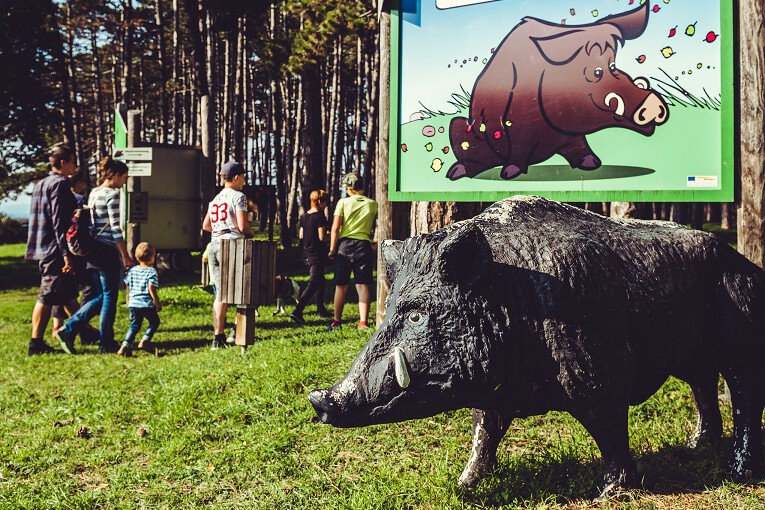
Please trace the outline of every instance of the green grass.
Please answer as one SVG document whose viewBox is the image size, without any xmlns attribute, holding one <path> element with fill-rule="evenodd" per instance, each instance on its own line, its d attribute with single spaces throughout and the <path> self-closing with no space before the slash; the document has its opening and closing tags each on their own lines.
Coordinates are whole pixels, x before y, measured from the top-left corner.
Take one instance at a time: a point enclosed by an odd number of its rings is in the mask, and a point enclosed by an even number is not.
<svg viewBox="0 0 765 510">
<path fill-rule="evenodd" d="M 581 426 L 566 414 L 556 413 L 515 421 L 499 449 L 499 471 L 470 494 L 459 493 L 455 483 L 468 457 L 470 445 L 470 415 L 465 409 L 414 422 L 347 430 L 317 424 L 305 394 L 310 388 L 327 386 L 342 376 L 370 334 L 348 328 L 338 333 L 325 333 L 317 315 L 307 313 L 308 328 L 292 328 L 286 317 L 271 317 L 272 307 L 262 307 L 257 332 L 260 341 L 241 357 L 236 349 L 211 352 L 207 348 L 210 335 L 210 295 L 194 286 L 197 276 L 180 277 L 162 276 L 163 323 L 156 339 L 164 355 L 158 358 L 140 353 L 130 360 L 99 354 L 90 346 L 79 356 L 26 357 L 30 313 L 36 296 L 36 267 L 20 261 L 22 246 L 0 246 L 0 417 L 0 508 L 48 509 L 137 508 L 389 509 L 496 508 L 570 509 L 587 507 L 602 470 L 597 448 Z M 730 447 L 730 408 L 725 406 L 726 439 L 719 448 L 693 452 L 683 446 L 695 423 L 691 396 L 686 385 L 672 379 L 648 402 L 631 410 L 631 445 L 646 488 L 599 508 L 662 509 L 742 509 L 765 508 L 765 485 L 742 486 L 727 482 L 720 467 Z M 282 271 L 294 274 L 300 271 L 297 254 L 280 252 Z M 123 334 L 127 325 L 126 308 L 118 309 L 117 332 Z M 351 305 L 345 315 L 351 318 L 358 310 Z"/>
</svg>

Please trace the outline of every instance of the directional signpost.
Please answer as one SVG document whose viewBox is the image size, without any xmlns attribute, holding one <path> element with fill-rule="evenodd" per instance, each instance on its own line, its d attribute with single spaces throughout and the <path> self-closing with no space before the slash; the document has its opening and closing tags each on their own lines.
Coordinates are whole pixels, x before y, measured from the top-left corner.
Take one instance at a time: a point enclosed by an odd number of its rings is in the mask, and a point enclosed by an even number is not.
<svg viewBox="0 0 765 510">
<path fill-rule="evenodd" d="M 118 160 L 125 162 L 129 169 L 129 177 L 147 177 L 151 176 L 152 168 L 153 148 L 149 147 L 140 147 L 138 148 L 115 148 L 114 157 Z"/>
</svg>

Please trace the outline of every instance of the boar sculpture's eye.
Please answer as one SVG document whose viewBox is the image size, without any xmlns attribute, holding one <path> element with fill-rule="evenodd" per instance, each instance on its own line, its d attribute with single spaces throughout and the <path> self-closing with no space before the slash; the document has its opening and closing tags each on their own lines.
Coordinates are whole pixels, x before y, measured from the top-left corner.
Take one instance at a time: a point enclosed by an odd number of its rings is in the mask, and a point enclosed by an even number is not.
<svg viewBox="0 0 765 510">
<path fill-rule="evenodd" d="M 616 69 L 616 67 L 615 62 L 611 62 L 609 65 L 609 69 L 612 71 L 615 71 Z"/>
<path fill-rule="evenodd" d="M 600 67 L 596 67 L 594 71 L 594 76 L 598 79 L 600 79 L 603 75 L 603 69 Z"/>
<path fill-rule="evenodd" d="M 417 324 L 421 322 L 423 318 L 424 317 L 422 313 L 418 311 L 413 311 L 409 313 L 408 317 L 408 321 L 413 324 Z"/>
</svg>

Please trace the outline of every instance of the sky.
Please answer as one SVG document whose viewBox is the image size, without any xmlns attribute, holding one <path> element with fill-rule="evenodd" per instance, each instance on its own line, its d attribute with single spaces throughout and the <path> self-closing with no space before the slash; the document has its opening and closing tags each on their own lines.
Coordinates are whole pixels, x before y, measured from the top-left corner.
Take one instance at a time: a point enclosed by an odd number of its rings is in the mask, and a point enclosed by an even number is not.
<svg viewBox="0 0 765 510">
<path fill-rule="evenodd" d="M 27 219 L 29 216 L 29 211 L 31 200 L 29 193 L 31 193 L 32 187 L 31 185 L 25 192 L 19 194 L 15 199 L 3 201 L 0 202 L 0 213 L 4 214 L 12 218 L 19 219 Z"/>
<path fill-rule="evenodd" d="M 463 86 L 470 93 L 476 78 L 482 69 L 484 60 L 490 58 L 492 50 L 523 17 L 530 16 L 557 23 L 565 19 L 566 25 L 589 24 L 605 16 L 627 11 L 639 6 L 640 0 L 605 0 L 499 0 L 439 10 L 436 4 L 447 5 L 476 0 L 409 0 L 409 4 L 418 4 L 420 25 L 407 21 L 402 22 L 401 45 L 401 120 L 405 122 L 424 105 L 434 110 L 455 111 L 446 101 Z M 632 76 L 663 77 L 660 68 L 665 70 L 689 91 L 702 96 L 704 88 L 715 98 L 720 92 L 720 37 L 710 44 L 704 40 L 709 31 L 720 34 L 719 1 L 655 0 L 650 2 L 650 7 L 659 6 L 658 13 L 651 12 L 646 32 L 636 40 L 627 42 L 617 55 L 617 66 Z M 674 53 L 668 58 L 663 57 L 662 48 L 670 47 Z M 692 36 L 686 35 L 686 28 L 695 23 Z M 417 21 L 417 16 L 405 15 L 403 19 Z M 635 60 L 642 55 L 646 57 L 642 64 Z M 669 38 L 670 30 L 675 27 L 676 34 Z"/>
</svg>

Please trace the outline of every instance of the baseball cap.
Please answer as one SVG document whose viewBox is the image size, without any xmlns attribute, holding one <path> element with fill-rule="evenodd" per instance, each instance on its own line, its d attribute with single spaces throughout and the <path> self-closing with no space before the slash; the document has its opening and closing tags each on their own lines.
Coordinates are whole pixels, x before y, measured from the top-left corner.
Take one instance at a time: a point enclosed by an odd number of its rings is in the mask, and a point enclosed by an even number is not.
<svg viewBox="0 0 765 510">
<path fill-rule="evenodd" d="M 364 186 L 363 183 L 363 179 L 355 173 L 349 173 L 344 175 L 341 180 L 343 188 L 349 188 L 353 189 L 357 191 L 363 190 Z"/>
<path fill-rule="evenodd" d="M 229 180 L 233 179 L 237 175 L 241 175 L 246 173 L 244 167 L 238 162 L 233 160 L 224 164 L 220 172 L 224 179 Z"/>
</svg>

